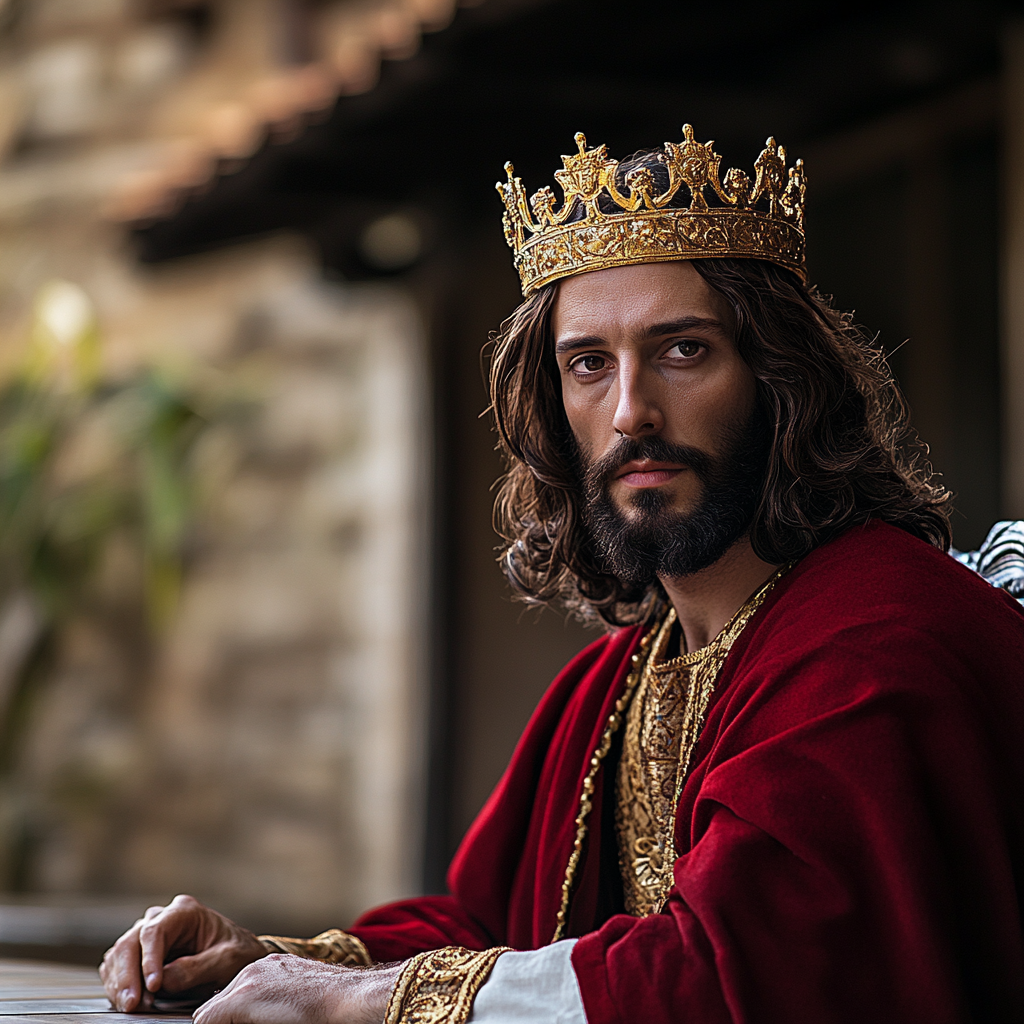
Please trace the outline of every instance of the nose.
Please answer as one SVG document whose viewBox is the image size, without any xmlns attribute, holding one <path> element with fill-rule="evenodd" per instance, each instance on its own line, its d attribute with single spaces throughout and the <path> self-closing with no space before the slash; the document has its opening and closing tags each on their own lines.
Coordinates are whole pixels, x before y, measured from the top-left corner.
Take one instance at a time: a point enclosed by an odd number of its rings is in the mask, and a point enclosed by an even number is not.
<svg viewBox="0 0 1024 1024">
<path fill-rule="evenodd" d="M 664 426 L 664 418 L 649 374 L 644 374 L 642 366 L 631 366 L 625 363 L 619 367 L 617 401 L 613 424 L 616 433 L 628 437 L 655 435 L 661 432 Z"/>
</svg>

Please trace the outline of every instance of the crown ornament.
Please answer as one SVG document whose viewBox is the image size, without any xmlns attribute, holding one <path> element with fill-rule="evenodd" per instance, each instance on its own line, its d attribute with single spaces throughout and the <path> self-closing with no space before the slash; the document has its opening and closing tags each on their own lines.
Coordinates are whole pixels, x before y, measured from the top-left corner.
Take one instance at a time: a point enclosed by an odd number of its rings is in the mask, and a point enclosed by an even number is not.
<svg viewBox="0 0 1024 1024">
<path fill-rule="evenodd" d="M 692 126 L 685 124 L 682 143 L 666 142 L 646 165 L 620 167 L 620 162 L 609 157 L 605 145 L 588 148 L 584 134 L 576 133 L 577 153 L 562 156 L 563 167 L 554 174 L 564 196 L 560 205 L 552 188 L 545 186 L 528 199 L 511 163 L 504 164 L 508 179 L 496 185 L 505 205 L 503 228 L 526 296 L 549 282 L 577 274 L 623 265 L 714 257 L 767 259 L 805 276 L 804 206 L 806 177 L 801 159 L 787 170 L 785 149 L 770 137 L 754 166 L 754 178 L 734 167 L 719 177 L 721 156 L 714 151 L 714 142 L 697 143 Z M 688 189 L 689 205 L 682 205 L 680 191 Z M 658 163 L 665 171 L 656 175 Z"/>
</svg>

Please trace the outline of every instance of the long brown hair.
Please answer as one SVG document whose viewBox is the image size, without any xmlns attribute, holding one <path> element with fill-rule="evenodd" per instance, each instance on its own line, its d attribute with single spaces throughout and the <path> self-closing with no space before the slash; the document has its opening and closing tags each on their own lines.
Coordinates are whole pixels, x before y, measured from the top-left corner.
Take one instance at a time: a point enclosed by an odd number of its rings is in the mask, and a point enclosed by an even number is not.
<svg viewBox="0 0 1024 1024">
<path fill-rule="evenodd" d="M 692 262 L 705 281 L 728 300 L 735 314 L 737 347 L 756 377 L 759 406 L 773 432 L 763 488 L 749 532 L 755 554 L 772 565 L 795 560 L 854 525 L 874 518 L 893 524 L 945 551 L 950 544 L 949 493 L 937 480 L 909 424 L 907 409 L 882 352 L 865 332 L 790 271 L 762 260 L 705 259 Z M 495 502 L 495 528 L 507 544 L 500 559 L 516 595 L 532 604 L 559 603 L 587 619 L 598 618 L 613 626 L 643 620 L 663 596 L 659 584 L 640 588 L 623 583 L 606 569 L 586 530 L 569 425 L 564 412 L 551 324 L 558 283 L 540 289 L 519 306 L 494 339 L 490 363 L 491 402 L 500 446 L 508 463 Z"/>
</svg>

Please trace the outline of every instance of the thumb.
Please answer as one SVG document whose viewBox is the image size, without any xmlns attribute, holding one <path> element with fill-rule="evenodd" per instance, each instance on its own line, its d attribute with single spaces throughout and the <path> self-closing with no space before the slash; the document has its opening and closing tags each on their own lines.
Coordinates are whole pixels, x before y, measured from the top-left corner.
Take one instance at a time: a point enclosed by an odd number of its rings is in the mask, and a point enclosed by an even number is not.
<svg viewBox="0 0 1024 1024">
<path fill-rule="evenodd" d="M 240 965 L 235 963 L 227 943 L 219 943 L 197 954 L 182 956 L 164 965 L 163 970 L 163 990 L 172 994 L 200 986 L 212 984 L 221 987 L 227 984 L 237 972 Z"/>
</svg>

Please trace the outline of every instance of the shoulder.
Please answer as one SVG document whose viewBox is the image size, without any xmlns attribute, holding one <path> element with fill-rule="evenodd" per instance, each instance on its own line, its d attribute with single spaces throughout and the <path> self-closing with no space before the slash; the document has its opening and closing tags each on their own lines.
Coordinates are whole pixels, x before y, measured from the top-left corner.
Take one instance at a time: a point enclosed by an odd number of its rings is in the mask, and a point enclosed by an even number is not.
<svg viewBox="0 0 1024 1024">
<path fill-rule="evenodd" d="M 527 732 L 537 729 L 551 732 L 559 720 L 579 714 L 581 709 L 602 701 L 609 688 L 618 684 L 643 631 L 643 627 L 635 626 L 620 629 L 602 635 L 590 643 L 568 662 L 551 683 L 537 707 L 527 728 Z"/>
<path fill-rule="evenodd" d="M 567 688 L 571 690 L 596 673 L 602 674 L 610 668 L 615 669 L 625 659 L 643 630 L 642 626 L 631 626 L 612 630 L 602 634 L 588 644 L 567 663 L 552 683 L 551 689 Z"/>
<path fill-rule="evenodd" d="M 804 626 L 825 634 L 861 623 L 887 629 L 900 628 L 946 636 L 972 630 L 977 638 L 996 632 L 1024 641 L 1024 614 L 1018 604 L 947 554 L 901 530 L 885 523 L 875 522 L 853 528 L 810 554 L 781 581 L 774 606 L 785 620 L 793 623 L 805 619 Z"/>
<path fill-rule="evenodd" d="M 872 523 L 853 529 L 811 553 L 782 578 L 762 610 L 734 647 L 733 672 L 754 687 L 813 689 L 829 704 L 869 694 L 915 693 L 933 702 L 940 692 L 1000 693 L 999 703 L 1018 705 L 1024 690 L 1024 615 L 1019 604 L 945 553 L 888 524 Z"/>
<path fill-rule="evenodd" d="M 731 651 L 708 720 L 716 735 L 732 737 L 721 752 L 745 749 L 770 736 L 816 732 L 837 745 L 874 728 L 892 736 L 939 737 L 946 752 L 974 743 L 982 747 L 994 744 L 1015 779 L 1021 778 L 1024 743 L 1024 617 L 1018 604 L 944 553 L 891 526 L 871 524 L 854 529 L 813 552 L 783 577 Z"/>
</svg>

